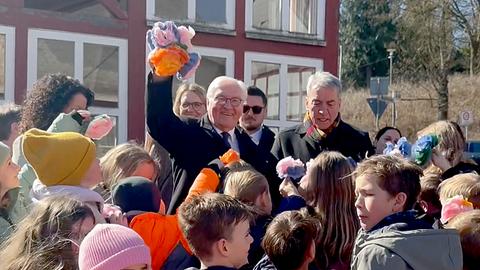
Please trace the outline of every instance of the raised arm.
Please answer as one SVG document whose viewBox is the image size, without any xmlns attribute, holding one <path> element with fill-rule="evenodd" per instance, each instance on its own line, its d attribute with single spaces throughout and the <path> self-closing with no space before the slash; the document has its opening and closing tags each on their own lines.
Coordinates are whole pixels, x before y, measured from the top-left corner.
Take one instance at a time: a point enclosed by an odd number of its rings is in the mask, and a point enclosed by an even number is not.
<svg viewBox="0 0 480 270">
<path fill-rule="evenodd" d="M 148 77 L 146 104 L 146 114 L 147 130 L 151 137 L 157 141 L 161 145 L 172 155 L 175 155 L 175 150 L 179 141 L 179 137 L 182 136 L 182 132 L 185 128 L 185 123 L 176 116 L 173 112 L 172 87 L 172 77 L 159 77 L 150 73 Z"/>
</svg>

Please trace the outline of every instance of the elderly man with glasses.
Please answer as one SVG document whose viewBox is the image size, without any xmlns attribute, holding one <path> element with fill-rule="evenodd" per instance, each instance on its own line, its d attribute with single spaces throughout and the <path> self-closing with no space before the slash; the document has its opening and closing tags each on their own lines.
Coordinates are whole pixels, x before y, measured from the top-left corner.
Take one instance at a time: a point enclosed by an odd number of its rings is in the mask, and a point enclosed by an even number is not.
<svg viewBox="0 0 480 270">
<path fill-rule="evenodd" d="M 246 103 L 243 107 L 243 113 L 240 119 L 240 125 L 249 135 L 254 143 L 258 145 L 261 148 L 270 153 L 275 137 L 275 133 L 263 124 L 264 120 L 267 115 L 267 98 L 262 90 L 254 86 L 250 86 L 248 89 L 248 94 Z"/>
<path fill-rule="evenodd" d="M 222 76 L 215 78 L 208 87 L 206 99 L 207 114 L 200 119 L 186 119 L 177 117 L 172 110 L 172 77 L 158 77 L 151 72 L 148 79 L 147 102 L 146 106 L 147 114 L 147 126 L 149 134 L 170 153 L 173 163 L 173 193 L 169 206 L 168 213 L 174 213 L 185 198 L 191 185 L 201 169 L 207 166 L 209 162 L 220 156 L 231 148 L 239 152 L 241 158 L 250 164 L 257 170 L 266 175 L 271 182 L 272 197 L 277 197 L 279 183 L 279 179 L 275 177 L 276 158 L 269 152 L 263 151 L 251 140 L 249 135 L 241 128 L 237 124 L 243 112 L 245 103 L 247 99 L 247 89 L 243 82 L 230 77 Z"/>
</svg>

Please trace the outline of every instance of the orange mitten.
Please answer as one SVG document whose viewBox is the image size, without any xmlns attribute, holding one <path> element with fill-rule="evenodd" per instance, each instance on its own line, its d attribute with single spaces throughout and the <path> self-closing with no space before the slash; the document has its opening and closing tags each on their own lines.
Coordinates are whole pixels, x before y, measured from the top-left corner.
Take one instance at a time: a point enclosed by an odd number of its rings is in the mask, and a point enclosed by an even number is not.
<svg viewBox="0 0 480 270">
<path fill-rule="evenodd" d="M 238 153 L 232 149 L 230 149 L 220 157 L 220 161 L 225 165 L 227 165 L 231 164 L 240 160 L 240 157 Z"/>
</svg>

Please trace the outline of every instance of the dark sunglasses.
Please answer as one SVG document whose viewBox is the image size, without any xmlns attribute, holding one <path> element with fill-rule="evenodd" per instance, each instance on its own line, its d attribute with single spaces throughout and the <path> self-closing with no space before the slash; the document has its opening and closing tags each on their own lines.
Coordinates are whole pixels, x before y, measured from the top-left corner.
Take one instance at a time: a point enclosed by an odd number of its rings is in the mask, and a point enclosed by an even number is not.
<svg viewBox="0 0 480 270">
<path fill-rule="evenodd" d="M 262 112 L 263 108 L 264 107 L 258 106 L 253 106 L 251 107 L 247 105 L 244 105 L 243 109 L 243 113 L 248 113 L 252 108 L 252 112 L 255 114 L 260 114 Z"/>
</svg>

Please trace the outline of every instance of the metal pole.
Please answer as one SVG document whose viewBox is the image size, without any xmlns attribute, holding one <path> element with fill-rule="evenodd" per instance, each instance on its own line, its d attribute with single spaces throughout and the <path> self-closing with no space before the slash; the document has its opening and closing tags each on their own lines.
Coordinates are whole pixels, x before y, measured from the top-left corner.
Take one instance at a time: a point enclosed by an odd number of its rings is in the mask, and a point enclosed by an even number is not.
<svg viewBox="0 0 480 270">
<path fill-rule="evenodd" d="M 393 77 L 393 55 L 395 51 L 395 49 L 388 49 L 389 55 L 388 57 L 390 61 L 389 62 L 389 87 L 392 87 Z M 392 88 L 392 106 L 393 104 L 392 113 L 392 126 L 395 127 L 396 125 L 396 105 L 395 96 L 395 92 Z"/>
<path fill-rule="evenodd" d="M 376 118 L 376 129 L 378 132 L 379 128 L 379 110 L 380 104 L 379 106 L 381 96 L 377 96 L 377 103 Z"/>
</svg>

